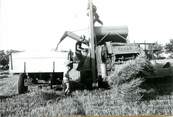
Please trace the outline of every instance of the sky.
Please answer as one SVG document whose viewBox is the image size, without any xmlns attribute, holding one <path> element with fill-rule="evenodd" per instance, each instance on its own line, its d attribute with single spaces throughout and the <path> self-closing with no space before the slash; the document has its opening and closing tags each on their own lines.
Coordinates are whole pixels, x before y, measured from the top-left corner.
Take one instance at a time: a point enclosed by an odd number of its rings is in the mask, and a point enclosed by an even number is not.
<svg viewBox="0 0 173 117">
<path fill-rule="evenodd" d="M 58 41 L 65 31 L 71 31 L 79 35 L 83 34 L 88 35 L 89 21 L 87 14 L 87 6 L 88 0 L 25 0 L 0 0 L 0 49 L 9 49 L 32 50 L 51 50 L 55 48 Z M 129 33 L 128 36 L 128 40 L 131 42 L 157 42 L 161 44 L 169 43 L 169 40 L 173 38 L 173 14 L 172 16 L 173 9 L 172 5 L 173 1 L 171 0 L 92 0 L 97 7 L 97 11 L 99 15 L 105 26 L 128 26 Z M 61 48 L 66 50 L 70 49 L 74 49 L 74 42 L 71 38 L 66 38 L 66 40 L 61 44 Z"/>
</svg>

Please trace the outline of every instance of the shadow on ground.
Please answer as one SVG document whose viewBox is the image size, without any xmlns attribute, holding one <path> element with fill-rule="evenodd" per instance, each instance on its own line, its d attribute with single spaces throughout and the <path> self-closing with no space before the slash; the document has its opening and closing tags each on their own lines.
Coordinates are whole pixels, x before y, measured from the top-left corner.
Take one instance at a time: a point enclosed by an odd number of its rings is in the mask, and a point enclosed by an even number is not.
<svg viewBox="0 0 173 117">
<path fill-rule="evenodd" d="M 147 91 L 146 95 L 145 93 L 143 99 L 146 100 L 156 99 L 159 96 L 164 96 L 173 94 L 173 78 L 169 77 L 163 77 L 165 78 L 160 78 L 146 79 L 144 83 L 142 84 L 142 88 L 147 90 Z"/>
</svg>

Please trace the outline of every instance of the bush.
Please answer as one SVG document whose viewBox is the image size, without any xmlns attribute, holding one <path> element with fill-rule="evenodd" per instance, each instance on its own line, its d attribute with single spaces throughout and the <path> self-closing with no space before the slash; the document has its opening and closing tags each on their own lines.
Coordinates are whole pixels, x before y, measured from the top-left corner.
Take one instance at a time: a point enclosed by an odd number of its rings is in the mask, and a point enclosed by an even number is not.
<svg viewBox="0 0 173 117">
<path fill-rule="evenodd" d="M 1 65 L 0 69 L 4 70 L 8 70 L 9 66 L 8 67 L 9 61 L 9 55 L 8 54 L 3 51 L 5 50 L 1 51 L 0 52 L 0 67 Z"/>
</svg>

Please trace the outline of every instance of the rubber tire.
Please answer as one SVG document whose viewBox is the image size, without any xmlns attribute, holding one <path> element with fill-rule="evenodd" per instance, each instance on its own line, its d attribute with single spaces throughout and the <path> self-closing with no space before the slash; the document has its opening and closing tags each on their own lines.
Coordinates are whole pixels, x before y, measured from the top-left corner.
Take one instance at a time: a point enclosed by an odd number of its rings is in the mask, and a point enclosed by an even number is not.
<svg viewBox="0 0 173 117">
<path fill-rule="evenodd" d="M 24 79 L 27 77 L 26 74 L 20 74 L 18 82 L 18 92 L 19 94 L 23 94 L 28 91 L 28 87 L 24 85 Z"/>
</svg>

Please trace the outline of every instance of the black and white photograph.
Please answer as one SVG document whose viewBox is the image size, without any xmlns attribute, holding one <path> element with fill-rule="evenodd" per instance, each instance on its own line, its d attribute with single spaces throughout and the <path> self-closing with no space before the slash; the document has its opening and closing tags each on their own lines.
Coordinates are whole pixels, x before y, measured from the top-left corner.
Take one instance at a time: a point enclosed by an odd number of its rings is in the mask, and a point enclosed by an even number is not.
<svg viewBox="0 0 173 117">
<path fill-rule="evenodd" d="M 173 14 L 173 0 L 0 0 L 0 117 L 51 117 L 74 116 L 161 116 L 173 116 Z"/>
</svg>

